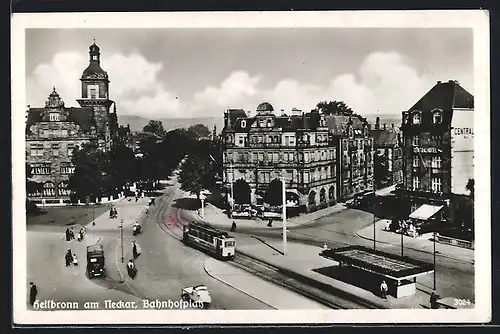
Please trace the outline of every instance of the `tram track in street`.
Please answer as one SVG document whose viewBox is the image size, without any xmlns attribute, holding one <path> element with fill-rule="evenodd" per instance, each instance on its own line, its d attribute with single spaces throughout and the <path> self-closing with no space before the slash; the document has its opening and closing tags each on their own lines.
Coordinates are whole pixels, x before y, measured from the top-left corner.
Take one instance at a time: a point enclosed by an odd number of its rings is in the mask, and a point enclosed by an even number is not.
<svg viewBox="0 0 500 334">
<path fill-rule="evenodd" d="M 232 266 L 251 274 L 276 285 L 287 289 L 333 309 L 375 309 L 380 307 L 362 299 L 339 290 L 334 289 L 329 285 L 315 281 L 313 285 L 310 278 L 308 283 L 307 278 L 301 275 L 294 275 L 290 272 L 286 272 L 282 269 L 266 263 L 240 252 L 236 249 L 235 258 L 226 262 Z M 170 193 L 166 193 L 160 202 L 161 203 L 156 213 L 156 221 L 161 230 L 166 234 L 175 239 L 182 242 L 182 223 L 180 218 L 178 209 L 174 209 L 175 213 L 172 220 L 165 220 L 165 212 L 172 205 L 175 188 L 172 188 Z M 199 251 L 194 248 L 193 251 Z"/>
</svg>

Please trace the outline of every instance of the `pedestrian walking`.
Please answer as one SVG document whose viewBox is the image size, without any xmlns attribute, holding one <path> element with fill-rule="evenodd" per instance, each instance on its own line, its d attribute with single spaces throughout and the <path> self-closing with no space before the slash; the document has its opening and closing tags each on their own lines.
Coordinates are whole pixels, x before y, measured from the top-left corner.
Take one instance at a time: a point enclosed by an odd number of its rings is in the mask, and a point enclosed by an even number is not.
<svg viewBox="0 0 500 334">
<path fill-rule="evenodd" d="M 76 255 L 77 254 L 72 254 L 73 261 L 72 262 L 74 266 L 78 266 L 78 259 Z"/>
<path fill-rule="evenodd" d="M 381 297 L 384 299 L 387 299 L 387 295 L 388 289 L 387 283 L 383 280 L 380 286 Z"/>
<path fill-rule="evenodd" d="M 71 249 L 67 249 L 69 250 L 67 251 L 65 257 L 66 263 L 66 267 L 68 267 L 72 264 L 73 260 L 73 258 L 72 254 Z"/>
<path fill-rule="evenodd" d="M 33 306 L 35 301 L 36 301 L 37 293 L 38 295 L 37 286 L 32 282 L 30 282 L 30 293 L 29 302 L 31 306 Z"/>
<path fill-rule="evenodd" d="M 325 243 L 324 242 L 323 249 L 325 252 L 328 248 L 327 244 Z"/>
<path fill-rule="evenodd" d="M 439 307 L 437 303 L 439 297 L 436 293 L 435 291 L 432 291 L 430 298 L 430 303 L 431 309 L 438 309 Z"/>
<path fill-rule="evenodd" d="M 233 220 L 231 228 L 231 232 L 234 232 L 236 230 L 237 226 L 235 222 Z"/>
<path fill-rule="evenodd" d="M 135 260 L 139 255 L 136 242 L 135 240 L 133 243 L 132 252 L 133 250 L 133 256 Z"/>
<path fill-rule="evenodd" d="M 272 219 L 269 219 L 267 226 L 270 227 L 272 227 Z"/>
<path fill-rule="evenodd" d="M 127 269 L 129 277 L 132 277 L 130 278 L 134 279 L 137 273 L 137 270 L 134 263 L 132 259 L 130 259 L 127 265 Z"/>
</svg>

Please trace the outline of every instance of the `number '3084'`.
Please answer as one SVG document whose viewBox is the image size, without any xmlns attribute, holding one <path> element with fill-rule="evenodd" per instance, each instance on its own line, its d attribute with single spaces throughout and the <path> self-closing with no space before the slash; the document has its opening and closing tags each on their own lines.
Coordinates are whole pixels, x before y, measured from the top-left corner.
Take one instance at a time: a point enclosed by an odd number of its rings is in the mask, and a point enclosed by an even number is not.
<svg viewBox="0 0 500 334">
<path fill-rule="evenodd" d="M 471 305 L 471 301 L 467 299 L 454 299 L 454 304 L 457 305 L 463 306 L 467 305 Z"/>
</svg>

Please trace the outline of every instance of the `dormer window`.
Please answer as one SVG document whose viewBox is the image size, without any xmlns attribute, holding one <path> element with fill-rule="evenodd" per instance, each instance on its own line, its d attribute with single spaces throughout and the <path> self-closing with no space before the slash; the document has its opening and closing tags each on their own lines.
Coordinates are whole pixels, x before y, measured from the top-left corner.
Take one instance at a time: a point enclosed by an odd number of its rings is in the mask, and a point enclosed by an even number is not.
<svg viewBox="0 0 500 334">
<path fill-rule="evenodd" d="M 415 111 L 413 114 L 412 119 L 412 123 L 415 125 L 419 125 L 421 122 L 421 113 L 419 111 Z"/>
<path fill-rule="evenodd" d="M 49 117 L 50 121 L 59 121 L 59 113 L 50 113 Z"/>
<path fill-rule="evenodd" d="M 244 128 L 246 127 L 246 120 L 242 120 L 241 123 L 241 127 Z"/>
<path fill-rule="evenodd" d="M 441 124 L 442 120 L 442 115 L 441 111 L 434 111 L 433 116 L 433 124 Z"/>
</svg>

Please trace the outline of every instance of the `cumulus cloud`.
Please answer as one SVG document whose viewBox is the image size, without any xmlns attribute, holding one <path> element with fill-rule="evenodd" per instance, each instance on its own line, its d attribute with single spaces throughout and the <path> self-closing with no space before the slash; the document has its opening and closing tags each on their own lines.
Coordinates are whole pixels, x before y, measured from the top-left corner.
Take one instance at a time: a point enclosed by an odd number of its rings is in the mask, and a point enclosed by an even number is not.
<svg viewBox="0 0 500 334">
<path fill-rule="evenodd" d="M 100 56 L 105 60 L 102 64 L 103 69 L 108 72 L 110 79 L 110 98 L 117 102 L 118 113 L 123 114 L 130 114 L 148 117 L 177 117 L 181 112 L 183 108 L 182 104 L 175 93 L 167 91 L 162 83 L 158 78 L 158 74 L 164 66 L 160 63 L 149 62 L 142 54 L 133 54 L 129 55 L 117 54 L 105 55 Z M 76 100 L 80 97 L 81 91 L 80 77 L 83 71 L 88 65 L 88 55 L 78 52 L 62 52 L 55 55 L 49 64 L 39 64 L 27 78 L 27 92 L 28 104 L 35 106 L 42 106 L 54 85 L 57 90 L 67 106 L 78 106 Z"/>
<path fill-rule="evenodd" d="M 389 53 L 376 52 L 368 55 L 360 65 L 357 73 L 346 73 L 333 78 L 328 84 L 323 86 L 312 83 L 300 82 L 292 78 L 283 79 L 270 89 L 259 88 L 260 75 L 253 76 L 243 71 L 234 72 L 217 87 L 209 87 L 204 91 L 196 95 L 193 100 L 195 105 L 194 110 L 202 109 L 201 106 L 205 106 L 205 113 L 210 112 L 220 115 L 220 110 L 229 106 L 242 108 L 246 110 L 254 110 L 261 101 L 270 101 L 276 110 L 297 108 L 306 111 L 313 109 L 320 100 L 340 100 L 345 102 L 358 113 L 365 115 L 371 115 L 379 113 L 396 115 L 412 106 L 417 100 L 431 88 L 433 83 L 418 75 L 417 71 L 408 64 L 403 56 L 395 52 Z"/>
<path fill-rule="evenodd" d="M 190 115 L 204 115 L 217 113 L 222 115 L 223 109 L 233 107 L 239 107 L 242 105 L 248 105 L 258 98 L 259 93 L 257 89 L 260 79 L 260 75 L 254 76 L 250 76 L 247 72 L 241 71 L 235 71 L 228 76 L 218 87 L 210 86 L 201 91 L 194 94 L 191 105 L 188 108 Z"/>
<path fill-rule="evenodd" d="M 283 109 L 288 111 L 295 107 L 305 111 L 313 109 L 318 102 L 324 100 L 340 100 L 352 107 L 354 111 L 363 115 L 371 115 L 379 113 L 398 115 L 402 111 L 412 106 L 435 83 L 420 75 L 402 55 L 394 52 L 385 53 L 375 52 L 367 56 L 360 65 L 356 73 L 346 73 L 333 78 L 325 86 L 316 83 L 300 82 L 293 78 L 284 78 L 271 87 L 264 87 L 261 80 L 264 74 L 251 74 L 243 70 L 232 72 L 221 83 L 206 87 L 181 101 L 176 93 L 168 91 L 158 76 L 163 67 L 162 63 L 151 62 L 141 54 L 124 55 L 120 54 L 103 55 L 103 67 L 110 76 L 110 97 L 117 102 L 119 114 L 130 114 L 153 118 L 221 116 L 224 109 L 230 107 L 254 111 L 257 105 L 263 101 L 268 101 L 278 110 Z M 28 104 L 38 106 L 43 105 L 54 84 L 68 106 L 77 106 L 76 100 L 80 94 L 80 75 L 88 63 L 88 55 L 78 52 L 62 52 L 55 55 L 49 64 L 39 64 L 27 79 Z"/>
</svg>

